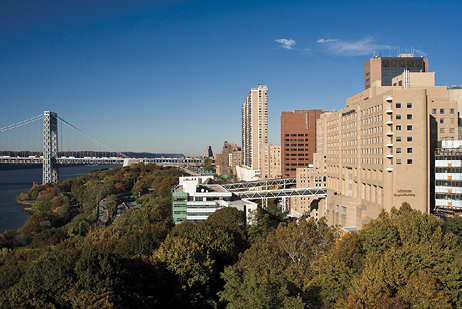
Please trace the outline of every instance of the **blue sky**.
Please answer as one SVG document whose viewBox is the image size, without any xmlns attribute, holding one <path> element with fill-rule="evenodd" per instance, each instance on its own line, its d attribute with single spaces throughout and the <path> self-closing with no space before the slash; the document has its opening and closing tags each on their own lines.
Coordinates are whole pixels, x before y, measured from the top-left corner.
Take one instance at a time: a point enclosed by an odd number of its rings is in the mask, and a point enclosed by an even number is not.
<svg viewBox="0 0 462 309">
<path fill-rule="evenodd" d="M 210 144 L 215 153 L 220 152 L 224 141 L 241 144 L 241 129 L 240 108 L 249 90 L 259 84 L 268 85 L 269 142 L 280 145 L 280 112 L 298 109 L 341 109 L 346 98 L 363 90 L 363 63 L 376 54 L 396 56 L 399 48 L 402 53 L 413 48 L 416 55 L 428 58 L 430 71 L 436 72 L 436 84 L 441 85 L 462 85 L 461 39 L 459 33 L 462 28 L 462 4 L 458 1 L 205 1 L 84 1 L 1 1 L 0 9 L 0 128 L 42 114 L 44 110 L 56 111 L 59 116 L 100 141 L 120 151 L 183 153 L 187 155 L 201 155 L 204 148 Z"/>
</svg>

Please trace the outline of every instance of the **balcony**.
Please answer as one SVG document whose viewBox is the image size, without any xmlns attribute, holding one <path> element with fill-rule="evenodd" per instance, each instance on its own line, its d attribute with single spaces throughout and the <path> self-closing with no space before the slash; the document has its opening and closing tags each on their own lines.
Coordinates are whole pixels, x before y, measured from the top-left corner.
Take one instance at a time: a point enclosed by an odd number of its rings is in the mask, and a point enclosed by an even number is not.
<svg viewBox="0 0 462 309">
<path fill-rule="evenodd" d="M 385 100 L 388 102 L 392 102 L 393 101 L 393 97 L 389 96 L 388 98 L 387 96 Z"/>
<path fill-rule="evenodd" d="M 386 169 L 388 172 L 392 172 L 393 170 L 393 165 L 391 165 L 386 168 Z"/>
<path fill-rule="evenodd" d="M 393 147 L 393 143 L 389 142 L 387 144 L 386 142 L 386 146 L 390 148 Z"/>
<path fill-rule="evenodd" d="M 387 134 L 385 135 L 389 136 L 393 136 L 393 132 L 391 131 L 389 131 L 385 133 Z"/>
<path fill-rule="evenodd" d="M 388 120 L 387 122 L 386 120 L 386 124 L 391 126 L 393 123 L 393 121 L 392 120 Z"/>
<path fill-rule="evenodd" d="M 386 157 L 392 159 L 393 158 L 393 154 L 392 153 L 388 153 L 387 155 L 386 153 Z"/>
<path fill-rule="evenodd" d="M 386 111 L 387 114 L 392 114 L 393 112 L 392 108 L 390 106 Z"/>
</svg>

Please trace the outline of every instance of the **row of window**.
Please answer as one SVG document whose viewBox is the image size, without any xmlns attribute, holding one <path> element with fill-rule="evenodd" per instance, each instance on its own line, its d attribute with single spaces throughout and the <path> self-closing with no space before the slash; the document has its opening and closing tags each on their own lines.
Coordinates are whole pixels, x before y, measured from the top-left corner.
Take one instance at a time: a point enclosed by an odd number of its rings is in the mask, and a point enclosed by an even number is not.
<svg viewBox="0 0 462 309">
<path fill-rule="evenodd" d="M 397 108 L 401 108 L 401 106 L 402 108 L 401 103 L 397 102 L 396 104 L 395 102 L 395 107 Z M 412 103 L 410 102 L 408 102 L 406 106 L 408 108 L 412 108 Z"/>
<path fill-rule="evenodd" d="M 404 162 L 407 162 L 408 165 L 413 164 L 413 159 L 407 159 L 403 160 L 399 158 L 398 157 L 395 161 L 397 165 L 401 165 L 403 161 Z"/>
<path fill-rule="evenodd" d="M 449 180 L 440 181 L 442 180 L 437 180 L 436 182 L 436 186 L 454 187 L 462 187 L 462 181 L 458 180 L 448 181 Z"/>
<path fill-rule="evenodd" d="M 448 194 L 450 193 L 438 194 L 437 192 L 436 197 L 436 199 L 454 200 L 462 200 L 462 194 Z"/>
<path fill-rule="evenodd" d="M 462 167 L 437 167 L 436 169 L 436 173 L 462 173 Z"/>
<path fill-rule="evenodd" d="M 450 110 L 449 108 L 449 114 L 455 114 L 455 109 L 451 108 Z M 445 109 L 441 108 L 439 112 L 441 113 L 439 114 L 445 114 Z M 432 109 L 432 114 L 437 114 L 437 109 Z"/>
<path fill-rule="evenodd" d="M 396 114 L 396 119 L 398 120 L 402 119 L 401 114 Z M 407 119 L 410 119 L 408 120 L 412 119 L 412 114 L 407 114 Z"/>
<path fill-rule="evenodd" d="M 412 125 L 408 125 L 406 126 L 407 130 L 408 131 L 412 131 L 413 126 Z M 396 131 L 401 131 L 402 127 L 401 125 L 396 125 Z"/>
</svg>

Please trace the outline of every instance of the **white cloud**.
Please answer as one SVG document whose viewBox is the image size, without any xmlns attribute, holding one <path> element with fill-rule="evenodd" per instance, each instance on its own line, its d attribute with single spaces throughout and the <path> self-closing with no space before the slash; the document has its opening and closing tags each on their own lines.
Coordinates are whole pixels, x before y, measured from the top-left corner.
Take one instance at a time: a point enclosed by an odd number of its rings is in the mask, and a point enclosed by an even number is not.
<svg viewBox="0 0 462 309">
<path fill-rule="evenodd" d="M 353 56 L 365 55 L 385 50 L 390 50 L 395 48 L 389 45 L 382 45 L 374 43 L 374 39 L 368 36 L 358 41 L 347 41 L 328 39 L 320 39 L 315 42 L 325 44 L 330 52 L 336 54 L 343 54 Z"/>
<path fill-rule="evenodd" d="M 326 39 L 328 40 L 324 39 L 320 39 L 315 42 L 320 43 L 326 43 L 338 41 L 338 39 Z"/>
<path fill-rule="evenodd" d="M 295 40 L 289 39 L 290 40 L 284 39 L 283 39 L 274 40 L 279 43 L 280 43 L 283 48 L 291 50 L 295 49 L 292 47 L 296 44 Z"/>
<path fill-rule="evenodd" d="M 420 55 L 423 56 L 427 56 L 427 53 L 421 50 L 415 49 L 415 52 Z"/>
</svg>

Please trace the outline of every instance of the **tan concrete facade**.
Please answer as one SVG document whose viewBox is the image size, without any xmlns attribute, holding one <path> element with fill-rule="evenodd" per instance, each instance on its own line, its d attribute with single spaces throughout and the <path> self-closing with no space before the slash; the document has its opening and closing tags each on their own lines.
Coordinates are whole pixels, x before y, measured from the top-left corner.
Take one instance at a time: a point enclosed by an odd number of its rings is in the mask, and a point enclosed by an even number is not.
<svg viewBox="0 0 462 309">
<path fill-rule="evenodd" d="M 249 92 L 242 107 L 242 155 L 243 153 L 242 165 L 250 169 L 256 170 L 260 169 L 260 164 L 261 144 L 268 144 L 268 137 L 267 102 L 268 88 L 264 85 L 260 85 L 256 88 L 252 88 Z"/>
<path fill-rule="evenodd" d="M 261 152 L 260 156 L 261 160 L 260 167 L 260 180 L 269 179 L 281 178 L 281 145 L 275 145 L 263 144 L 261 147 Z"/>
<path fill-rule="evenodd" d="M 309 167 L 303 168 L 297 168 L 296 173 L 296 188 L 302 188 L 325 187 L 327 182 L 326 169 L 326 160 L 323 153 L 313 153 L 314 164 Z M 307 197 L 290 197 L 290 210 L 293 215 L 305 215 L 317 218 L 324 215 L 324 208 L 319 206 L 320 199 L 317 197 L 305 196 Z M 324 202 L 320 204 L 324 206 Z"/>
<path fill-rule="evenodd" d="M 370 88 L 346 100 L 346 108 L 337 112 L 322 114 L 317 124 L 317 136 L 318 152 L 324 152 L 326 159 L 327 192 L 326 217 L 331 224 L 340 224 L 345 227 L 354 227 L 361 228 L 364 224 L 377 217 L 383 208 L 388 211 L 394 206 L 399 207 L 405 200 L 415 209 L 428 213 L 432 205 L 433 150 L 436 146 L 436 141 L 444 139 L 457 139 L 457 104 L 448 98 L 446 87 L 434 86 L 434 73 L 410 73 L 405 84 L 398 86 L 378 86 Z M 405 79 L 396 78 L 397 84 Z"/>
<path fill-rule="evenodd" d="M 377 86 L 391 86 L 391 80 L 402 73 L 406 69 L 412 72 L 428 72 L 428 60 L 420 57 L 414 57 L 413 54 L 402 54 L 397 57 L 375 57 L 364 63 L 364 89 L 371 88 Z"/>
</svg>

